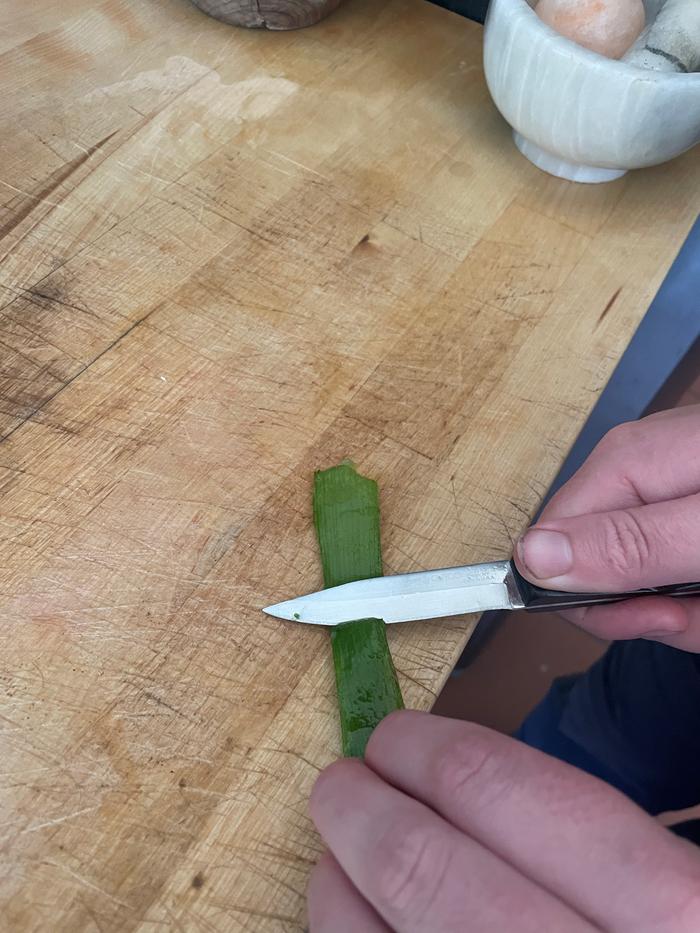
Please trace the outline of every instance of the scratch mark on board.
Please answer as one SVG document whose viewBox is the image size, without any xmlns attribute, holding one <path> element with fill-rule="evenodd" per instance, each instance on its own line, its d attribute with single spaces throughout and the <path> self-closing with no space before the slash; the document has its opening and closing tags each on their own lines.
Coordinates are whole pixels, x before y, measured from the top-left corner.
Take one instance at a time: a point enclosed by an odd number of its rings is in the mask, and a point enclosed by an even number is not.
<svg viewBox="0 0 700 933">
<path fill-rule="evenodd" d="M 38 831 L 44 828 L 56 825 L 65 822 L 83 814 L 99 809 L 99 805 L 87 807 L 66 815 L 53 819 L 31 825 L 22 830 L 18 835 L 22 835 Z"/>
</svg>

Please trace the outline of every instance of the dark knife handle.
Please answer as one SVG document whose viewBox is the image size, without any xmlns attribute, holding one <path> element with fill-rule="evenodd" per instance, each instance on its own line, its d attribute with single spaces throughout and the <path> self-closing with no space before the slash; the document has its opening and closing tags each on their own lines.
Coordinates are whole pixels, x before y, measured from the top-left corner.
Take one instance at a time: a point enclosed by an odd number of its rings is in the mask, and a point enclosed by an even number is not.
<svg viewBox="0 0 700 933">
<path fill-rule="evenodd" d="M 654 595 L 662 595 L 676 597 L 684 597 L 700 595 L 700 582 L 671 585 L 644 589 L 623 593 L 578 593 L 543 589 L 531 583 L 521 575 L 511 560 L 511 570 L 518 590 L 527 611 L 552 611 L 562 609 L 612 603 L 641 596 Z"/>
</svg>

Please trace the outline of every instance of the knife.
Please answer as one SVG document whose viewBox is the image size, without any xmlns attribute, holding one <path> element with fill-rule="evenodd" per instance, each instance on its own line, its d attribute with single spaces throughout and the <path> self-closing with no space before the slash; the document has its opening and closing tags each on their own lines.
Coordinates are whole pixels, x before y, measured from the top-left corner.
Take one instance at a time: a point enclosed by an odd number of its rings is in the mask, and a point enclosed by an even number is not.
<svg viewBox="0 0 700 933">
<path fill-rule="evenodd" d="M 511 560 L 372 578 L 329 588 L 267 607 L 264 612 L 282 619 L 320 625 L 332 626 L 348 621 L 367 618 L 378 618 L 390 623 L 429 619 L 502 609 L 524 609 L 528 611 L 556 610 L 610 603 L 645 595 L 690 596 L 700 594 L 700 583 L 679 584 L 619 593 L 577 593 L 543 589 L 527 581 L 519 572 Z"/>
</svg>

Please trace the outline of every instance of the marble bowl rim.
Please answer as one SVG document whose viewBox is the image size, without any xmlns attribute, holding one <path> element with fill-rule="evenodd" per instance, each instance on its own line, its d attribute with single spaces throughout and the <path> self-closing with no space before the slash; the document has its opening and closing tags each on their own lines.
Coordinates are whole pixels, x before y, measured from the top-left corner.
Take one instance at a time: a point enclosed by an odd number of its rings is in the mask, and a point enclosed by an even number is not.
<svg viewBox="0 0 700 933">
<path fill-rule="evenodd" d="M 684 73 L 659 72 L 640 68 L 618 59 L 611 59 L 584 47 L 559 34 L 539 18 L 528 0 L 492 0 L 488 7 L 485 30 L 489 32 L 489 24 L 495 15 L 493 11 L 498 7 L 514 10 L 529 23 L 528 28 L 535 30 L 545 39 L 548 45 L 556 45 L 561 53 L 568 53 L 570 57 L 579 60 L 582 64 L 596 68 L 616 71 L 620 77 L 627 76 L 630 81 L 666 85 L 670 91 L 673 86 L 687 90 L 689 85 L 697 84 L 700 90 L 700 72 Z"/>
</svg>

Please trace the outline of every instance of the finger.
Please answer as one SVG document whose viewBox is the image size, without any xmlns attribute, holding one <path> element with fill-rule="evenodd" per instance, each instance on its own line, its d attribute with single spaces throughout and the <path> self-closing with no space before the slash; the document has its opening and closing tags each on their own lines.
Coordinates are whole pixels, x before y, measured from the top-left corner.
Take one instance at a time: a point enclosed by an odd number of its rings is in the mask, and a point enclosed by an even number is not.
<svg viewBox="0 0 700 933">
<path fill-rule="evenodd" d="M 625 640 L 637 638 L 648 638 L 655 639 L 675 635 L 681 636 L 690 635 L 691 615 L 695 615 L 694 600 L 673 599 L 669 597 L 650 596 L 632 599 L 613 604 L 566 610 L 559 612 L 564 618 L 597 637 L 610 640 Z"/>
<path fill-rule="evenodd" d="M 367 748 L 366 762 L 387 781 L 421 801 L 600 926 L 618 933 L 660 931 L 687 933 L 700 929 L 700 857 L 619 793 L 598 780 L 521 743 L 483 727 L 409 711 L 392 714 L 376 728 Z"/>
<path fill-rule="evenodd" d="M 325 853 L 312 872 L 308 889 L 308 907 L 309 933 L 390 933 L 390 929 L 354 887 L 330 853 Z"/>
<path fill-rule="evenodd" d="M 612 640 L 625 640 L 635 638 L 644 638 L 657 641 L 689 652 L 700 653 L 700 599 L 673 599 L 666 597 L 644 597 L 615 604 L 568 610 L 560 613 L 563 617 L 597 637 Z"/>
<path fill-rule="evenodd" d="M 506 930 L 522 933 L 540 933 L 544 930 L 565 930 L 569 933 L 592 933 L 592 925 L 489 851 L 444 821 L 427 807 L 385 783 L 361 762 L 346 760 L 329 767 L 316 782 L 311 801 L 311 813 L 320 832 L 345 874 L 390 926 L 399 933 L 450 933 L 467 928 L 484 933 L 502 933 Z"/>
<path fill-rule="evenodd" d="M 582 515 L 569 518 L 543 520 L 525 533 L 516 546 L 516 561 L 523 574 L 535 583 L 548 588 L 568 590 L 616 592 L 675 583 L 694 582 L 698 574 L 698 552 L 700 548 L 700 493 L 686 498 L 608 512 Z"/>
<path fill-rule="evenodd" d="M 556 519 L 635 506 L 688 496 L 700 491 L 700 405 L 693 405 L 649 416 L 638 421 L 621 425 L 608 432 L 576 473 L 552 498 L 542 513 L 541 520 Z"/>
</svg>

